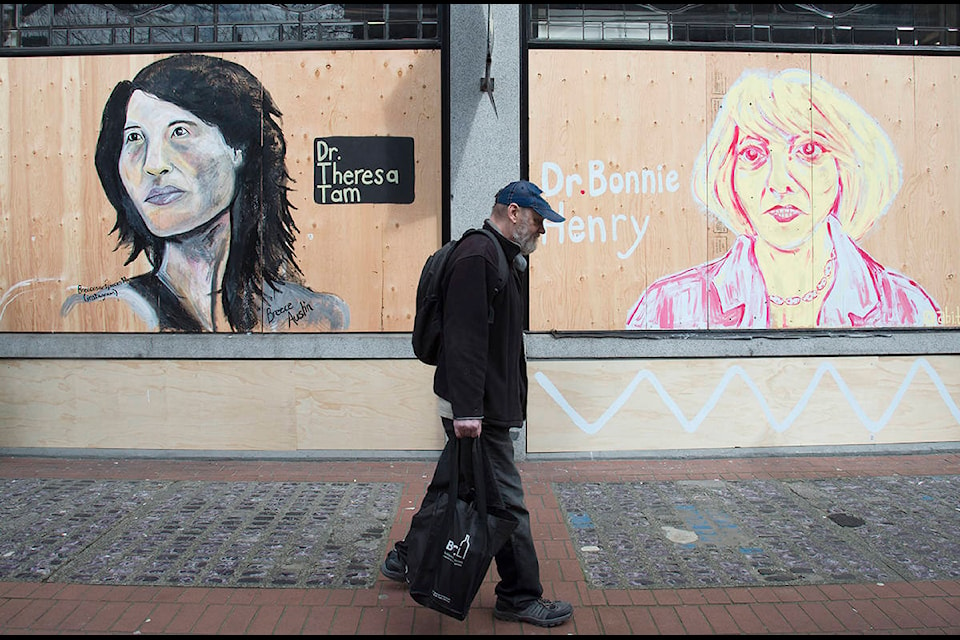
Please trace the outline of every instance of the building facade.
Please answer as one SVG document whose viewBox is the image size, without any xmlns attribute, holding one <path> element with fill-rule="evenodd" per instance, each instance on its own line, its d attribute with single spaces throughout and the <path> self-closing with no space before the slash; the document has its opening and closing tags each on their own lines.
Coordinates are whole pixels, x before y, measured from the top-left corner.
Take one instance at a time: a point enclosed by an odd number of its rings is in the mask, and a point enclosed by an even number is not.
<svg viewBox="0 0 960 640">
<path fill-rule="evenodd" d="M 8 453 L 326 457 L 432 456 L 443 446 L 428 367 L 415 360 L 409 342 L 415 287 L 423 259 L 443 241 L 483 222 L 499 186 L 521 177 L 538 182 L 567 221 L 549 228 L 531 259 L 528 332 L 529 420 L 516 439 L 521 457 L 740 455 L 761 451 L 951 447 L 960 440 L 958 229 L 958 20 L 955 5 L 823 5 L 633 5 L 5 5 L 0 63 L 0 194 L 4 264 L 0 279 L 0 449 Z M 217 128 L 236 159 L 258 158 L 255 223 L 234 212 L 219 261 L 197 260 L 191 240 L 210 237 L 211 219 L 170 230 L 122 202 L 136 179 L 125 161 L 127 143 L 167 136 L 170 155 L 194 121 Z M 288 203 L 270 227 L 267 158 L 274 124 L 285 149 Z M 129 106 L 111 157 L 112 96 L 129 86 L 161 100 L 133 117 Z M 197 79 L 186 66 L 159 76 L 160 64 L 183 53 L 223 61 L 230 78 Z M 262 111 L 266 93 L 278 113 L 255 124 L 260 144 L 228 131 L 247 96 Z M 170 284 L 174 255 L 216 280 L 213 292 L 189 280 Z M 167 108 L 182 115 L 156 124 Z M 254 274 L 254 287 L 234 272 Z"/>
</svg>

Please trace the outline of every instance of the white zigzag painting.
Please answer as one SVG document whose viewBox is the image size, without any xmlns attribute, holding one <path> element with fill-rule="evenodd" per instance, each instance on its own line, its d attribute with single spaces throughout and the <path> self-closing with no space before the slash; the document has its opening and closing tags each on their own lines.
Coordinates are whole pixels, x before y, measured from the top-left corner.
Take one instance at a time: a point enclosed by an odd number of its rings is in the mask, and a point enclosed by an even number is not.
<svg viewBox="0 0 960 640">
<path fill-rule="evenodd" d="M 648 381 L 685 430 L 690 433 L 694 433 L 713 409 L 734 377 L 741 377 L 756 397 L 770 426 L 778 433 L 786 431 L 804 410 L 813 396 L 823 376 L 830 373 L 862 424 L 873 434 L 879 433 L 889 421 L 914 378 L 921 369 L 928 375 L 955 420 L 960 424 L 960 411 L 939 376 L 926 359 L 920 357 L 913 364 L 881 417 L 874 421 L 866 414 L 833 364 L 826 362 L 819 366 L 803 394 L 787 417 L 781 421 L 777 420 L 763 394 L 745 370 L 737 365 L 730 366 L 700 411 L 691 419 L 687 418 L 653 373 L 648 370 L 640 371 L 601 416 L 595 422 L 588 422 L 571 405 L 544 373 L 536 372 L 535 379 L 546 392 L 582 431 L 591 435 L 600 431 L 619 411 L 643 381 Z"/>
</svg>

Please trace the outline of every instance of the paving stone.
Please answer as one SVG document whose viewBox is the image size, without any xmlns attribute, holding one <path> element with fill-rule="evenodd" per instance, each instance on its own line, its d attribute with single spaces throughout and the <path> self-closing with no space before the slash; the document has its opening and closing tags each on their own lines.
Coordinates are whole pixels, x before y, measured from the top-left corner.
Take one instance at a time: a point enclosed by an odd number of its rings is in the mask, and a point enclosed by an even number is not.
<svg viewBox="0 0 960 640">
<path fill-rule="evenodd" d="M 365 588 L 375 583 L 399 504 L 401 484 L 392 483 L 237 482 L 14 479 L 0 481 L 0 580 L 136 585 Z"/>
<path fill-rule="evenodd" d="M 899 477 L 901 476 L 806 480 L 690 481 L 635 483 L 555 483 L 553 487 L 589 586 L 610 589 L 758 586 L 960 579 L 960 476 Z"/>
<path fill-rule="evenodd" d="M 960 476 L 887 476 L 838 479 L 581 483 L 552 484 L 587 584 L 598 589 L 727 587 L 945 580 L 960 580 Z M 364 588 L 374 585 L 398 509 L 402 485 L 391 483 L 234 482 L 32 479 L 0 479 L 0 580 L 126 585 Z"/>
</svg>

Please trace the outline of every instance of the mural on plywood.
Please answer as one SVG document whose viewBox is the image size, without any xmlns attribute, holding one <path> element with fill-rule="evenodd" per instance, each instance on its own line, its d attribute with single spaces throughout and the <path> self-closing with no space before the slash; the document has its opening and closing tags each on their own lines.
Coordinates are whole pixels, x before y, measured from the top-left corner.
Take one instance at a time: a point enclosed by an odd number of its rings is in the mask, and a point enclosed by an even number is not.
<svg viewBox="0 0 960 640">
<path fill-rule="evenodd" d="M 732 330 L 926 328 L 960 325 L 960 256 L 953 245 L 960 230 L 960 185 L 954 160 L 960 151 L 954 114 L 959 95 L 956 59 L 938 57 L 682 51 L 550 51 L 530 52 L 530 174 L 566 221 L 548 224 L 530 274 L 530 330 L 539 331 Z"/>
<path fill-rule="evenodd" d="M 79 291 L 66 299 L 61 312 L 67 316 L 77 305 L 97 304 L 112 298 L 125 302 L 149 327 L 163 331 L 220 331 L 249 332 L 266 324 L 271 331 L 281 328 L 291 320 L 318 330 L 344 330 L 350 326 L 349 306 L 337 294 L 314 291 L 304 283 L 294 250 L 295 226 L 288 197 L 290 178 L 286 165 L 286 145 L 279 120 L 282 114 L 265 86 L 243 66 L 225 59 L 181 53 L 145 66 L 132 80 L 117 83 L 104 107 L 95 158 L 97 174 L 107 197 L 116 211 L 118 246 L 129 248 L 128 264 L 144 253 L 151 267 L 150 271 L 89 292 Z"/>
<path fill-rule="evenodd" d="M 410 331 L 419 268 L 442 240 L 442 143 L 440 50 L 405 50 L 263 51 L 0 57 L 0 274 L 0 332 L 62 332 L 293 333 Z"/>
<path fill-rule="evenodd" d="M 893 144 L 880 125 L 851 98 L 821 78 L 801 68 L 780 71 L 746 70 L 729 90 L 692 170 L 692 193 L 700 206 L 737 234 L 732 247 L 719 259 L 658 279 L 643 292 L 626 317 L 626 329 L 786 328 L 807 326 L 811 317 L 816 327 L 848 328 L 940 325 L 940 309 L 929 293 L 907 276 L 881 265 L 858 243 L 886 212 L 902 186 L 902 171 Z"/>
</svg>

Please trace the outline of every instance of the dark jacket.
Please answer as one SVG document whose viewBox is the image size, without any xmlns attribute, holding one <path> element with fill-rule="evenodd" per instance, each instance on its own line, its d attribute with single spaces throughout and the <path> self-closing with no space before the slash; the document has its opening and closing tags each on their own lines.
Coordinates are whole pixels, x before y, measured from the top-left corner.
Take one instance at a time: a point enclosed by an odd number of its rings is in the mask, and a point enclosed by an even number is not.
<svg viewBox="0 0 960 640">
<path fill-rule="evenodd" d="M 481 418 L 493 425 L 507 427 L 521 426 L 526 416 L 527 383 L 523 335 L 526 312 L 523 290 L 526 273 L 513 267 L 515 257 L 521 252 L 519 247 L 499 234 L 495 227 L 487 220 L 483 225 L 494 231 L 504 250 L 509 266 L 510 275 L 502 293 L 494 295 L 498 272 L 498 258 L 495 247 L 484 234 L 472 234 L 463 240 L 451 256 L 443 287 L 443 342 L 434 378 L 434 390 L 437 395 L 451 402 L 454 418 Z"/>
</svg>

